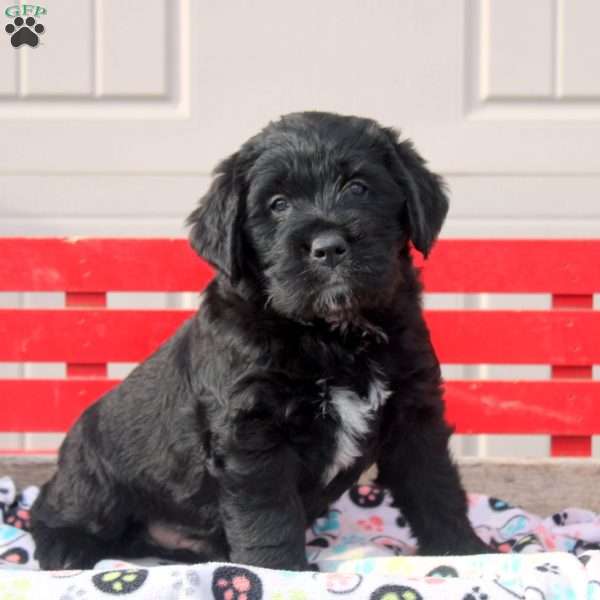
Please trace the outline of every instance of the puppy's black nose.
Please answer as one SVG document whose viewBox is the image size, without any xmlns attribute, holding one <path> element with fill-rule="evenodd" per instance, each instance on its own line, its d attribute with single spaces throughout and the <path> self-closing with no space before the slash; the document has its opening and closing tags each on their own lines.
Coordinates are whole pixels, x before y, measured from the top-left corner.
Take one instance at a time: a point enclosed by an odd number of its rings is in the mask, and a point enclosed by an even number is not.
<svg viewBox="0 0 600 600">
<path fill-rule="evenodd" d="M 335 232 L 326 232 L 315 237 L 311 244 L 310 255 L 312 260 L 325 266 L 333 268 L 339 264 L 346 256 L 348 252 L 348 244 L 341 235 Z"/>
</svg>

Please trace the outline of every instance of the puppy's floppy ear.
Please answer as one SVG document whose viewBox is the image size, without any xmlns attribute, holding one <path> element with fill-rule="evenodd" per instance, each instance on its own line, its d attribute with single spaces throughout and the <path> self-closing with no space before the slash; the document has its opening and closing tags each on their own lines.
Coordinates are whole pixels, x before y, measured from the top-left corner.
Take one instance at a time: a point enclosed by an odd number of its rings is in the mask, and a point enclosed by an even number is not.
<svg viewBox="0 0 600 600">
<path fill-rule="evenodd" d="M 191 228 L 189 237 L 191 245 L 198 254 L 224 274 L 235 284 L 242 277 L 242 224 L 245 211 L 244 202 L 240 188 L 237 170 L 238 152 L 220 162 L 213 172 L 214 179 L 209 189 L 200 201 L 199 206 L 191 213 L 186 222 Z"/>
<path fill-rule="evenodd" d="M 407 192 L 407 214 L 410 237 L 415 247 L 426 257 L 429 253 L 441 229 L 449 207 L 445 183 L 441 177 L 427 169 L 425 160 L 419 155 L 409 140 L 398 142 L 398 134 L 392 129 L 385 129 L 386 133 L 392 142 L 393 150 L 391 165 L 394 178 Z"/>
</svg>

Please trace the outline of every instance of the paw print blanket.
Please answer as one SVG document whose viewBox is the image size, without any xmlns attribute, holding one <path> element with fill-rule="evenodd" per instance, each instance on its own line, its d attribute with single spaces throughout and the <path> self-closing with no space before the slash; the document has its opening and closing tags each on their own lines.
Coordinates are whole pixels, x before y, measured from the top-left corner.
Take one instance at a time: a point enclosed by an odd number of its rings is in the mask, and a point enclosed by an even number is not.
<svg viewBox="0 0 600 600">
<path fill-rule="evenodd" d="M 491 599 L 556 600 L 600 599 L 600 516 L 582 509 L 568 509 L 544 519 L 498 499 L 470 494 L 470 518 L 477 533 L 501 554 L 467 557 L 415 557 L 415 542 L 405 521 L 391 505 L 391 499 L 384 489 L 371 485 L 357 485 L 339 500 L 307 533 L 307 556 L 314 570 L 302 573 L 271 570 L 232 564 L 207 563 L 195 565 L 168 564 L 147 557 L 131 563 L 116 559 L 102 560 L 93 571 L 40 572 L 33 557 L 34 545 L 28 530 L 30 508 L 37 494 L 36 487 L 27 488 L 18 493 L 11 479 L 2 478 L 0 484 L 0 600 L 66 600 L 120 597 L 143 600 L 196 598 L 222 600 L 302 600 L 346 598 L 350 600 L 413 600 L 428 599 L 487 600 Z"/>
</svg>

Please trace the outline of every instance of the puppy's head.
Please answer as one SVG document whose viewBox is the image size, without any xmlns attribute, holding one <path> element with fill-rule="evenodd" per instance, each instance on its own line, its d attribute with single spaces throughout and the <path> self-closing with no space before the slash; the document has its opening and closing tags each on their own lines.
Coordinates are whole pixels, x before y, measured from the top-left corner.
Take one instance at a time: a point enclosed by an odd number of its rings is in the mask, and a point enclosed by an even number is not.
<svg viewBox="0 0 600 600">
<path fill-rule="evenodd" d="M 307 321 L 322 319 L 329 321 L 353 320 L 362 310 L 382 305 L 401 281 L 400 261 L 406 260 L 409 240 L 426 256 L 437 237 L 449 208 L 442 180 L 425 168 L 425 163 L 408 140 L 400 142 L 394 130 L 381 127 L 372 120 L 326 113 L 310 112 L 290 114 L 269 125 L 218 166 L 211 187 L 189 219 L 192 247 L 235 284 L 244 279 L 262 290 L 271 307 L 285 316 Z"/>
</svg>

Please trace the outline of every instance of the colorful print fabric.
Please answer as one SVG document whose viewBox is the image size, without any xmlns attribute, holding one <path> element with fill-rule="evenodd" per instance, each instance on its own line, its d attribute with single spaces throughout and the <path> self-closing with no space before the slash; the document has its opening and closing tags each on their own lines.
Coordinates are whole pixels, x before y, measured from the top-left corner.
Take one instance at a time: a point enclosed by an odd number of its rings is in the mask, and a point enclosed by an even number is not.
<svg viewBox="0 0 600 600">
<path fill-rule="evenodd" d="M 391 499 L 386 491 L 376 486 L 356 485 L 307 532 L 307 555 L 314 571 L 300 573 L 269 570 L 239 565 L 209 563 L 194 565 L 161 564 L 149 558 L 137 561 L 103 560 L 91 571 L 40 572 L 33 558 L 33 544 L 28 529 L 29 509 L 38 491 L 34 487 L 17 494 L 11 481 L 4 477 L 0 482 L 0 600 L 62 600 L 121 597 L 143 600 L 197 598 L 220 600 L 308 600 L 326 598 L 373 600 L 415 600 L 428 599 L 487 600 L 491 599 L 560 600 L 600 599 L 600 516 L 582 509 L 569 509 L 543 519 L 497 499 L 476 495 L 470 495 L 470 518 L 480 537 L 503 553 L 470 557 L 416 557 L 414 540 L 406 522 L 391 505 Z"/>
</svg>

